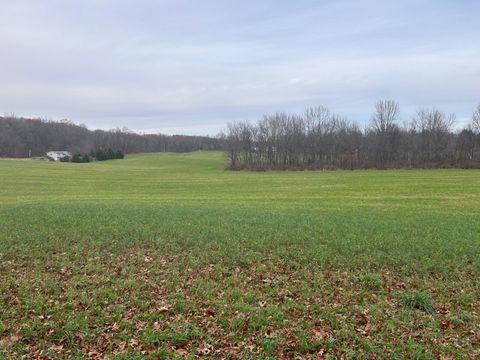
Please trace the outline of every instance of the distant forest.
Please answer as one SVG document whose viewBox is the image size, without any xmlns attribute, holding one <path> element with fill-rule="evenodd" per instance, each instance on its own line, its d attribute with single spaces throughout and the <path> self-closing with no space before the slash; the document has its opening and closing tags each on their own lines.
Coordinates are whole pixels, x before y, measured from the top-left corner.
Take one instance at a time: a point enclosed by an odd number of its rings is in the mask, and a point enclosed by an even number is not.
<svg viewBox="0 0 480 360">
<path fill-rule="evenodd" d="M 229 124 L 226 133 L 221 133 L 216 137 L 154 134 L 139 134 L 126 130 L 90 130 L 83 126 L 67 121 L 56 122 L 37 119 L 29 119 L 12 116 L 0 117 L 0 157 L 14 157 L 42 156 L 50 150 L 67 150 L 73 153 L 86 153 L 103 148 L 111 148 L 125 153 L 154 152 L 187 152 L 199 150 L 224 150 L 228 157 L 230 169 L 270 170 L 343 169 L 436 168 L 441 167 L 480 168 L 480 104 L 474 112 L 468 124 L 460 131 L 456 126 L 456 117 L 434 108 L 419 109 L 414 117 L 408 121 L 400 122 L 400 105 L 391 99 L 377 102 L 369 124 L 363 128 L 357 123 L 346 119 L 321 106 L 307 109 L 302 115 L 279 113 L 265 116 L 256 123 L 240 122 Z"/>
<path fill-rule="evenodd" d="M 480 168 L 480 105 L 474 112 L 468 125 L 462 130 L 455 130 L 456 118 L 454 114 L 447 114 L 435 108 L 419 109 L 411 120 L 401 123 L 399 104 L 391 99 L 377 102 L 370 123 L 362 129 L 358 123 L 350 121 L 323 107 L 308 108 L 303 115 L 294 115 L 283 113 L 266 116 L 256 123 L 240 122 L 229 124 L 227 133 L 223 135 L 231 169 L 248 169 L 257 170 L 280 169 L 365 169 L 458 167 L 463 168 Z"/>
<path fill-rule="evenodd" d="M 154 152 L 187 152 L 199 150 L 221 150 L 220 140 L 211 137 L 197 136 L 151 134 L 145 135 L 134 133 L 130 131 L 117 129 L 109 131 L 99 130 L 90 130 L 85 127 L 66 121 L 56 122 L 37 119 L 28 119 L 9 116 L 0 118 L 0 157 L 24 158 L 29 156 L 42 156 L 51 150 L 67 150 L 73 153 L 89 153 L 93 150 L 104 148 L 119 150 L 125 153 Z"/>
</svg>

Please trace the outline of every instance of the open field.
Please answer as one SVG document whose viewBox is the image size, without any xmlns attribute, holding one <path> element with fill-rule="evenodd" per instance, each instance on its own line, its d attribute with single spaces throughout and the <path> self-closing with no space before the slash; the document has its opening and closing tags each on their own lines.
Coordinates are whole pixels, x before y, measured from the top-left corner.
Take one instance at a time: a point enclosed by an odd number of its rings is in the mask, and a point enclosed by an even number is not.
<svg viewBox="0 0 480 360">
<path fill-rule="evenodd" d="M 222 358 L 457 358 L 480 357 L 480 170 L 433 170 L 297 172 L 224 172 L 225 162 L 221 153 L 201 152 L 187 154 L 158 154 L 132 155 L 123 160 L 81 164 L 28 161 L 0 161 L 0 357 L 77 358 L 110 358 L 121 359 L 208 356 Z"/>
</svg>

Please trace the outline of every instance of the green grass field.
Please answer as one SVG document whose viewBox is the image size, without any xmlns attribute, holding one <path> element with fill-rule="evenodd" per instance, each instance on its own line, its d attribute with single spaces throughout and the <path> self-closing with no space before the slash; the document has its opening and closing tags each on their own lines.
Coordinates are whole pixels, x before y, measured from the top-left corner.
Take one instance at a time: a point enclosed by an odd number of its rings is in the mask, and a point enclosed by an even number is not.
<svg viewBox="0 0 480 360">
<path fill-rule="evenodd" d="M 18 160 L 0 160 L 0 358 L 100 358 L 127 359 L 188 357 L 239 358 L 413 358 L 417 359 L 480 357 L 480 170 L 333 171 L 329 172 L 226 172 L 222 153 L 200 152 L 188 154 L 156 154 L 132 155 L 123 160 L 81 164 Z"/>
</svg>

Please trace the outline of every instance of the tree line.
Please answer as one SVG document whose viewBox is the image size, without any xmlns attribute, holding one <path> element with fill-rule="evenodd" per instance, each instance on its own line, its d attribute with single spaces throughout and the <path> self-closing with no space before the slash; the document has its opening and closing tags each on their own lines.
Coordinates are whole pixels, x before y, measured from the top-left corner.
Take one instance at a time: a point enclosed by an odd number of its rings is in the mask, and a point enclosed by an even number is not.
<svg viewBox="0 0 480 360">
<path fill-rule="evenodd" d="M 392 100 L 382 100 L 376 104 L 370 123 L 363 128 L 357 123 L 340 116 L 321 106 L 307 109 L 303 115 L 288 114 L 283 112 L 265 116 L 256 123 L 238 122 L 229 124 L 227 132 L 222 135 L 230 169 L 250 169 L 257 170 L 280 169 L 363 169 L 459 167 L 464 168 L 480 168 L 480 106 L 474 111 L 470 123 L 461 130 L 455 130 L 456 118 L 454 114 L 448 114 L 435 108 L 419 109 L 411 120 L 401 122 L 399 104 Z"/>
<path fill-rule="evenodd" d="M 32 156 L 43 156 L 47 152 L 53 150 L 67 150 L 73 153 L 88 154 L 93 150 L 109 148 L 119 150 L 123 153 L 158 152 L 187 152 L 199 150 L 221 150 L 220 141 L 216 138 L 201 136 L 170 135 L 156 134 L 138 134 L 125 129 L 117 129 L 109 131 L 99 130 L 90 130 L 83 126 L 77 125 L 69 121 L 62 121 L 58 122 L 39 119 L 30 119 L 11 116 L 0 117 L 0 157 L 7 157 L 20 158 Z"/>
</svg>

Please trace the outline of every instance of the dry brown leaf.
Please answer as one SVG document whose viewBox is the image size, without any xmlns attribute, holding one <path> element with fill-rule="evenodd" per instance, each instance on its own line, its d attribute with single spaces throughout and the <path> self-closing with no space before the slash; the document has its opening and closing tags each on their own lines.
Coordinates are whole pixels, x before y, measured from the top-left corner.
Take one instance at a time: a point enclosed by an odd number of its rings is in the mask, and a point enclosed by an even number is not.
<svg viewBox="0 0 480 360">
<path fill-rule="evenodd" d="M 161 313 L 164 312 L 168 312 L 170 310 L 170 306 L 166 305 L 164 305 L 157 309 L 157 311 Z"/>
<path fill-rule="evenodd" d="M 441 323 L 441 327 L 444 331 L 445 330 L 450 326 L 450 322 L 447 320 L 443 321 Z"/>
<path fill-rule="evenodd" d="M 13 334 L 10 338 L 10 342 L 13 343 L 15 343 L 19 341 L 22 337 L 20 334 L 21 333 L 16 332 L 18 333 Z"/>
<path fill-rule="evenodd" d="M 189 351 L 183 348 L 180 348 L 175 351 L 178 355 L 186 356 L 189 355 Z"/>
<path fill-rule="evenodd" d="M 324 329 L 319 329 L 321 330 L 313 330 L 313 338 L 317 340 L 323 340 L 329 337 L 330 333 L 329 331 Z"/>
<path fill-rule="evenodd" d="M 59 352 L 63 350 L 63 345 L 52 345 L 48 348 L 51 350 L 55 352 Z"/>
<path fill-rule="evenodd" d="M 447 306 L 444 305 L 442 306 L 437 307 L 436 311 L 437 313 L 445 315 L 450 313 L 450 312 Z"/>
<path fill-rule="evenodd" d="M 206 355 L 210 354 L 213 349 L 213 346 L 209 344 L 204 344 L 204 345 L 198 348 L 197 350 L 198 354 L 202 355 Z"/>
<path fill-rule="evenodd" d="M 210 317 L 214 316 L 215 314 L 215 313 L 211 308 L 207 308 L 204 313 L 205 316 Z"/>
</svg>

